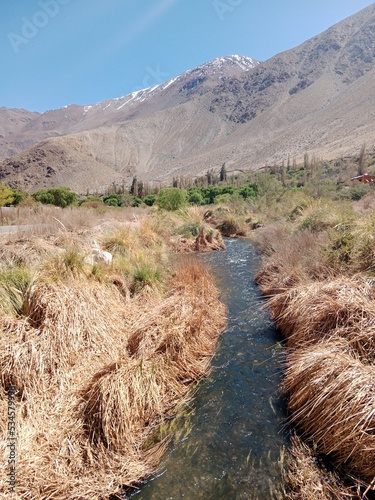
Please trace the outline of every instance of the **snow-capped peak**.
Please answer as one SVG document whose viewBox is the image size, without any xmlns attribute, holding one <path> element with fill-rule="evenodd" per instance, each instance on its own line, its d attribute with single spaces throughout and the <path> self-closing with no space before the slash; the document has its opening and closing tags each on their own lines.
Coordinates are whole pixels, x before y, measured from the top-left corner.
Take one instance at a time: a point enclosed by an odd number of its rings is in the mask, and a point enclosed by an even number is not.
<svg viewBox="0 0 375 500">
<path fill-rule="evenodd" d="M 180 87 L 178 92 L 196 87 L 208 78 L 221 80 L 222 78 L 236 76 L 257 66 L 260 62 L 251 58 L 238 55 L 231 55 L 218 58 L 198 66 L 164 82 L 151 87 L 135 91 L 128 95 L 102 102 L 89 106 L 84 106 L 83 115 L 96 111 L 117 111 L 140 102 L 147 100 L 151 97 L 164 92 L 170 87 L 172 89 L 175 85 Z"/>
<path fill-rule="evenodd" d="M 238 66 L 241 70 L 246 71 L 255 67 L 260 62 L 246 56 L 236 55 L 232 55 L 230 56 L 226 56 L 215 59 L 198 67 L 198 68 L 206 66 L 210 66 L 222 70 L 228 68 L 228 66 L 234 66 L 234 67 Z"/>
</svg>

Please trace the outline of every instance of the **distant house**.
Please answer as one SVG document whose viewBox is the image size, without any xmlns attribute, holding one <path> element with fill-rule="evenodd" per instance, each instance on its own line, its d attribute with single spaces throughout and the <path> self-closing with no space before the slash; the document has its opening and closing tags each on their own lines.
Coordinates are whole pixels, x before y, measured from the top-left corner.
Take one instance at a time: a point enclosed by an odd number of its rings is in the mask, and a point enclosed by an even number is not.
<svg viewBox="0 0 375 500">
<path fill-rule="evenodd" d="M 351 178 L 352 181 L 357 180 L 365 184 L 369 183 L 374 182 L 374 178 L 369 174 L 367 173 L 365 173 Z"/>
</svg>

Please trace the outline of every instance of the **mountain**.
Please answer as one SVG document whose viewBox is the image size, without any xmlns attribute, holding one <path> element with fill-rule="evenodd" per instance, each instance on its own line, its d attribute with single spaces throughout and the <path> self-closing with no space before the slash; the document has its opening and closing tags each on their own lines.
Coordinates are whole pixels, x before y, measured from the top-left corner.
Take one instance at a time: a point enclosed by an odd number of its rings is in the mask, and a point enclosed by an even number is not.
<svg viewBox="0 0 375 500">
<path fill-rule="evenodd" d="M 32 190 L 40 187 L 65 184 L 81 192 L 117 182 L 129 182 L 134 175 L 143 180 L 165 182 L 178 175 L 199 175 L 212 168 L 219 170 L 225 161 L 228 170 L 253 170 L 294 156 L 299 161 L 306 152 L 329 159 L 356 153 L 365 142 L 368 148 L 375 146 L 375 93 L 373 86 L 375 71 L 375 3 L 297 47 L 277 55 L 262 63 L 240 56 L 224 57 L 190 70 L 160 85 L 133 93 L 127 96 L 90 106 L 72 106 L 38 115 L 10 135 L 16 143 L 22 146 L 24 138 L 35 141 L 33 146 L 0 162 L 0 180 Z"/>
<path fill-rule="evenodd" d="M 231 56 L 219 58 L 199 66 L 161 84 L 134 92 L 129 95 L 85 106 L 71 105 L 55 110 L 51 110 L 43 113 L 32 113 L 21 110 L 9 110 L 0 107 L 0 134 L 5 134 L 8 138 L 9 143 L 6 148 L 0 142 L 0 158 L 5 158 L 45 139 L 55 136 L 61 136 L 94 128 L 107 123 L 122 121 L 130 117 L 144 116 L 159 110 L 175 106 L 187 101 L 194 95 L 201 95 L 207 92 L 217 84 L 231 77 L 235 77 L 256 66 L 259 62 L 249 58 L 240 56 Z M 14 126 L 11 119 L 18 113 L 20 117 Z M 9 144 L 13 149 L 9 155 Z M 26 115 L 28 119 L 21 120 Z"/>
<path fill-rule="evenodd" d="M 14 140 L 15 136 L 22 131 L 25 126 L 38 117 L 38 113 L 36 113 L 21 109 L 12 109 L 1 107 L 0 110 L 0 151 L 5 156 L 10 156 L 22 148 Z"/>
<path fill-rule="evenodd" d="M 19 147 L 20 152 L 0 163 L 0 180 L 12 186 L 32 190 L 37 188 L 65 184 L 79 191 L 84 191 L 88 188 L 99 189 L 113 182 L 123 182 L 138 173 L 146 173 L 155 156 L 166 156 L 160 151 L 166 141 L 172 144 L 172 136 L 180 140 L 175 124 L 181 117 L 177 109 L 185 104 L 189 108 L 191 102 L 210 94 L 216 86 L 257 66 L 259 62 L 247 57 L 234 55 L 220 58 L 201 65 L 163 83 L 153 87 L 136 91 L 126 96 L 86 106 L 69 105 L 63 108 L 39 114 L 13 135 L 13 149 Z M 201 130 L 206 124 L 196 119 L 197 139 L 205 134 Z M 171 136 L 158 143 L 163 135 L 163 131 Z M 164 115 L 170 116 L 173 122 L 168 122 L 168 118 L 164 121 Z M 181 148 L 177 147 L 174 155 L 178 155 Z M 35 145 L 25 150 L 25 144 Z M 207 141 L 209 136 L 201 140 Z"/>
</svg>

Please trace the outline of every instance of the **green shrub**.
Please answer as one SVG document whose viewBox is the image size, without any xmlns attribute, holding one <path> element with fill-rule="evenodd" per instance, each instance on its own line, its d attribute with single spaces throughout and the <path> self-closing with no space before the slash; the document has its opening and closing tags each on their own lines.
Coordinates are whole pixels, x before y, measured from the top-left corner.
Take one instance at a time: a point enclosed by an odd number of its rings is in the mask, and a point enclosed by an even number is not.
<svg viewBox="0 0 375 500">
<path fill-rule="evenodd" d="M 187 200 L 187 193 L 185 190 L 176 188 L 165 188 L 160 191 L 158 198 L 157 203 L 159 207 L 165 210 L 172 211 L 177 210 L 181 208 L 186 204 Z"/>
<path fill-rule="evenodd" d="M 103 202 L 108 206 L 116 207 L 120 207 L 122 206 L 123 200 L 122 195 L 118 194 L 112 194 L 107 196 L 106 195 L 103 199 Z"/>
<path fill-rule="evenodd" d="M 188 192 L 188 202 L 193 205 L 203 205 L 205 201 L 203 196 L 200 190 L 198 189 L 190 189 Z"/>
<path fill-rule="evenodd" d="M 44 204 L 49 204 L 57 206 L 64 208 L 76 202 L 77 200 L 77 194 L 73 192 L 67 187 L 61 187 L 59 188 L 42 189 L 36 192 L 32 195 L 35 200 L 40 202 Z"/>
<path fill-rule="evenodd" d="M 258 193 L 258 188 L 257 184 L 247 184 L 239 189 L 238 192 L 241 197 L 245 199 L 251 198 L 249 199 L 254 199 L 257 197 Z"/>
<path fill-rule="evenodd" d="M 102 206 L 103 205 L 103 201 L 101 198 L 94 196 L 88 196 L 78 201 L 78 206 L 80 206 L 84 204 L 85 206 L 89 206 L 88 203 L 94 203 L 98 204 L 99 202 Z M 90 205 L 93 206 L 95 205 Z"/>
<path fill-rule="evenodd" d="M 134 207 L 138 207 L 142 205 L 143 203 L 142 199 L 138 198 L 140 197 L 133 196 L 131 200 L 131 206 Z"/>
<path fill-rule="evenodd" d="M 19 204 L 28 198 L 29 198 L 29 194 L 18 189 L 14 189 L 13 192 L 13 198 L 14 198 L 12 202 L 13 205 L 17 205 Z"/>
<path fill-rule="evenodd" d="M 215 197 L 214 202 L 216 204 L 221 204 L 219 203 L 226 204 L 230 203 L 232 195 L 228 193 L 224 193 L 226 194 L 222 194 Z"/>
<path fill-rule="evenodd" d="M 152 206 L 157 202 L 158 196 L 154 194 L 149 194 L 151 195 L 147 195 L 143 200 L 144 203 L 148 206 Z"/>
</svg>

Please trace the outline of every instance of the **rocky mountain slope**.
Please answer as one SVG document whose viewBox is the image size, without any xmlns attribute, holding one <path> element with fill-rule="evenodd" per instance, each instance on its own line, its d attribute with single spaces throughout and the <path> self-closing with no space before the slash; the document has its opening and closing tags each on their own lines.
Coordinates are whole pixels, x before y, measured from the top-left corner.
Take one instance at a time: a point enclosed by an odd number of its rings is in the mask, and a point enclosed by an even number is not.
<svg viewBox="0 0 375 500">
<path fill-rule="evenodd" d="M 259 62 L 246 57 L 236 56 L 220 58 L 199 66 L 161 84 L 153 87 L 134 92 L 129 95 L 85 106 L 71 105 L 55 110 L 50 110 L 43 113 L 33 113 L 22 110 L 15 110 L 0 108 L 0 133 L 9 140 L 6 147 L 0 141 L 0 158 L 8 157 L 20 151 L 49 137 L 65 135 L 85 130 L 89 130 L 107 123 L 117 122 L 138 116 L 146 116 L 159 110 L 169 108 L 190 100 L 193 96 L 204 94 L 220 83 L 231 77 L 235 77 L 256 66 Z M 15 122 L 14 117 L 18 118 Z"/>
<path fill-rule="evenodd" d="M 290 156 L 300 159 L 306 151 L 327 159 L 355 153 L 365 142 L 369 148 L 375 146 L 375 92 L 373 86 L 375 71 L 375 3 L 367 8 L 293 49 L 277 55 L 262 64 L 236 55 L 216 60 L 189 71 L 158 86 L 131 94 L 125 97 L 86 107 L 72 106 L 37 116 L 11 137 L 20 145 L 27 134 L 30 141 L 45 137 L 43 141 L 0 163 L 0 178 L 12 185 L 19 185 L 30 190 L 43 186 L 64 184 L 82 192 L 115 182 L 129 182 L 134 175 L 143 180 L 166 181 L 177 175 L 200 175 L 210 168 L 219 169 L 225 161 L 229 170 L 246 170 L 257 169 Z"/>
</svg>

